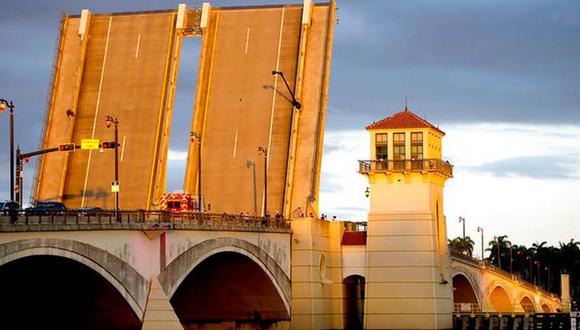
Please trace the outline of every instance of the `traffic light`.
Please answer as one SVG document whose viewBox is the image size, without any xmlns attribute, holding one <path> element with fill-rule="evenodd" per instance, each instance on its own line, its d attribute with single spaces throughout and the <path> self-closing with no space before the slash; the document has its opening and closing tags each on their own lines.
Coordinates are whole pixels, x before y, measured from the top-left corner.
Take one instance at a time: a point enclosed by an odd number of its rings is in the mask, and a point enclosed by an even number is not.
<svg viewBox="0 0 580 330">
<path fill-rule="evenodd" d="M 101 147 L 103 149 L 114 149 L 115 147 L 115 142 L 102 142 Z M 117 145 L 120 146 L 120 144 Z"/>
<path fill-rule="evenodd" d="M 58 148 L 60 152 L 67 151 L 74 151 L 75 149 L 75 144 L 73 143 L 69 143 L 67 144 L 60 144 Z"/>
</svg>

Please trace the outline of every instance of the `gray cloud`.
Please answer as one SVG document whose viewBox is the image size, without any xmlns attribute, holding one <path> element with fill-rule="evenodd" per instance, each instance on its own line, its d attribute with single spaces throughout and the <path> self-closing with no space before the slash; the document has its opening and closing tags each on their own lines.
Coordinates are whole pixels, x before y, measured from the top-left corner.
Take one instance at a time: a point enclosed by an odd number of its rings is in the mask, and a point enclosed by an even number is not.
<svg viewBox="0 0 580 330">
<path fill-rule="evenodd" d="M 476 166 L 464 167 L 469 170 L 492 173 L 493 175 L 501 177 L 514 176 L 518 176 L 527 177 L 535 179 L 580 179 L 576 170 L 579 160 L 577 157 L 559 157 L 537 156 L 531 156 L 527 157 L 518 157 L 491 162 Z"/>
<path fill-rule="evenodd" d="M 580 64 L 580 2 L 572 0 L 554 2 L 536 0 L 498 1 L 345 1 L 338 1 L 340 22 L 335 28 L 327 120 L 328 130 L 361 129 L 371 122 L 401 109 L 404 97 L 409 96 L 411 108 L 436 124 L 452 122 L 507 122 L 580 124 Z M 0 55 L 0 97 L 13 99 L 17 105 L 16 126 L 16 140 L 27 152 L 37 147 L 42 124 L 54 50 L 61 11 L 76 14 L 86 7 L 95 12 L 106 12 L 176 8 L 178 1 L 161 0 L 157 1 L 87 1 L 67 0 L 45 1 L 22 0 L 16 1 L 0 0 L 3 15 L 0 21 L 0 38 L 4 41 Z M 190 127 L 197 61 L 198 45 L 192 44 L 184 51 L 175 103 L 174 122 L 170 144 L 171 149 L 184 149 Z M 7 146 L 7 119 L 0 115 L 0 146 Z M 281 0 L 238 0 L 235 5 L 289 2 Z M 7 152 L 0 152 L 0 163 L 7 164 Z M 225 1 L 211 1 L 216 5 L 232 5 Z M 7 180 L 7 172 L 1 172 L 0 181 Z M 191 6 L 200 6 L 201 1 L 194 1 Z M 7 194 L 2 185 L 0 195 Z"/>
</svg>

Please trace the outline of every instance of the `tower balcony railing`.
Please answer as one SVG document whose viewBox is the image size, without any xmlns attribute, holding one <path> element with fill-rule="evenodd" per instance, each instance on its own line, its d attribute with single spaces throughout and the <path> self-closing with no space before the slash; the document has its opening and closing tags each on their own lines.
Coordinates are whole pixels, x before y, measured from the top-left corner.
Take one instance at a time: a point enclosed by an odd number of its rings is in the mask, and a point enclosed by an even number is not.
<svg viewBox="0 0 580 330">
<path fill-rule="evenodd" d="M 449 177 L 453 177 L 453 165 L 447 161 L 439 159 L 424 159 L 420 160 L 359 160 L 359 173 L 363 174 L 396 172 L 420 172 L 424 173 L 431 172 L 436 172 Z"/>
</svg>

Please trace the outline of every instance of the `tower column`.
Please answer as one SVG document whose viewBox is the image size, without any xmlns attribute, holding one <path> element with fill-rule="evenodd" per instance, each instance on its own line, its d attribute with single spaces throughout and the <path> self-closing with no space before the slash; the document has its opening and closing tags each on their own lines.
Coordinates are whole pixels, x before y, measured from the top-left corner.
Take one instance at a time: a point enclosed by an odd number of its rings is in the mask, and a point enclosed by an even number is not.
<svg viewBox="0 0 580 330">
<path fill-rule="evenodd" d="M 366 127 L 371 136 L 371 155 L 386 152 L 382 149 L 385 133 L 389 139 L 387 155 L 389 159 L 373 159 L 360 162 L 360 173 L 368 176 L 370 191 L 370 209 L 368 217 L 367 259 L 368 271 L 365 310 L 365 329 L 451 329 L 453 305 L 452 282 L 449 276 L 450 259 L 447 250 L 447 239 L 445 221 L 443 213 L 443 189 L 446 180 L 452 177 L 452 166 L 440 158 L 440 140 L 445 133 L 409 111 L 405 110 Z"/>
</svg>

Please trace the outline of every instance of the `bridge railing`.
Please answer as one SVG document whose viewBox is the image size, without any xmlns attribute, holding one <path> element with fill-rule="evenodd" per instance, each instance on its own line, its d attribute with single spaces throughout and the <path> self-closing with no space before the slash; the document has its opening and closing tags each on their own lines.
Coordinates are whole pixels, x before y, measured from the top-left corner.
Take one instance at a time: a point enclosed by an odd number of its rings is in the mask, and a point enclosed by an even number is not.
<svg viewBox="0 0 580 330">
<path fill-rule="evenodd" d="M 359 173 L 364 174 L 383 172 L 437 172 L 449 177 L 453 177 L 453 166 L 447 161 L 439 159 L 424 159 L 422 160 L 359 160 Z"/>
<path fill-rule="evenodd" d="M 481 311 L 479 304 L 475 303 L 454 303 L 454 313 L 458 314 L 465 313 L 471 314 L 476 313 L 480 313 Z"/>
<path fill-rule="evenodd" d="M 554 299 L 558 299 L 558 296 L 556 294 L 546 291 L 541 287 L 533 284 L 525 280 L 521 276 L 499 268 L 494 265 L 488 260 L 481 260 L 474 258 L 459 251 L 453 249 L 449 249 L 450 253 L 453 258 L 462 260 L 475 266 L 486 269 L 492 271 L 497 274 L 517 282 L 521 286 L 533 291 L 538 292 L 543 295 Z"/>
<path fill-rule="evenodd" d="M 163 211 L 129 210 L 122 210 L 117 213 L 111 210 L 104 211 L 77 211 L 51 212 L 31 214 L 26 212 L 18 212 L 11 215 L 0 213 L 0 231 L 31 230 L 38 229 L 38 227 L 50 225 L 63 227 L 84 226 L 83 228 L 98 227 L 126 229 L 128 227 L 132 228 L 153 229 L 163 228 L 168 229 L 208 229 L 215 226 L 244 229 L 277 230 L 290 231 L 290 222 L 284 218 L 262 217 L 241 215 L 189 212 L 191 213 L 174 213 Z"/>
</svg>

